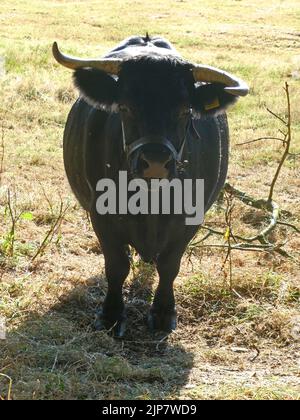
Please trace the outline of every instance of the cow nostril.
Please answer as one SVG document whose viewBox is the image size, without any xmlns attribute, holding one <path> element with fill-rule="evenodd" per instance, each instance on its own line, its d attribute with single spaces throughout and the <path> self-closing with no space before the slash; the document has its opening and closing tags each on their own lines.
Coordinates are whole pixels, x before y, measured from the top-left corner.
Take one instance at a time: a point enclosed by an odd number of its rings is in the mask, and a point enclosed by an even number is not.
<svg viewBox="0 0 300 420">
<path fill-rule="evenodd" d="M 159 158 L 154 160 L 145 156 L 144 152 L 143 154 L 140 155 L 138 166 L 138 169 L 142 176 L 146 178 L 161 178 L 159 179 L 167 178 L 171 170 L 172 157 L 168 157 L 168 159 L 160 160 L 159 162 Z"/>
<path fill-rule="evenodd" d="M 145 166 L 143 168 L 145 169 L 151 166 L 155 161 L 150 160 L 149 161 L 143 153 L 140 158 L 140 162 Z M 166 160 L 159 163 L 161 166 L 167 168 L 172 162 L 172 156 L 169 156 Z"/>
<path fill-rule="evenodd" d="M 149 163 L 143 154 L 140 158 L 140 169 L 144 170 L 148 168 L 149 168 L 150 164 Z"/>
</svg>

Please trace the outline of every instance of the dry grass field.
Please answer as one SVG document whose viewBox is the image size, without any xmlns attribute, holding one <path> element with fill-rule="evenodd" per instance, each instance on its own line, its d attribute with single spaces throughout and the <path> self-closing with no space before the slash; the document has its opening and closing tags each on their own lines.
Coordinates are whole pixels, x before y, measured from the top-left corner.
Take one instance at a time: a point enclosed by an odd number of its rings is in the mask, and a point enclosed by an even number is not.
<svg viewBox="0 0 300 420">
<path fill-rule="evenodd" d="M 299 228 L 300 222 L 300 86 L 300 4 L 298 0 L 222 0 L 134 1 L 0 0 L 0 160 L 1 164 L 0 195 L 0 323 L 7 325 L 6 337 L 0 332 L 0 399 L 300 399 L 300 317 L 299 232 L 286 225 L 278 225 L 268 239 L 274 243 L 286 242 L 283 248 L 290 257 L 274 252 L 232 251 L 232 274 L 225 260 L 226 249 L 206 246 L 197 248 L 184 262 L 175 287 L 179 318 L 179 328 L 167 338 L 149 334 L 144 322 L 157 279 L 155 272 L 136 257 L 125 290 L 129 318 L 127 334 L 123 340 L 115 340 L 106 333 L 93 331 L 94 315 L 104 298 L 106 286 L 103 270 L 103 257 L 88 219 L 73 197 L 65 177 L 62 158 L 62 135 L 67 114 L 77 94 L 72 85 L 71 72 L 57 65 L 51 55 L 52 41 L 57 40 L 63 51 L 80 56 L 95 56 L 104 53 L 125 37 L 134 34 L 159 34 L 169 39 L 186 59 L 226 69 L 246 80 L 251 88 L 251 94 L 229 111 L 231 150 L 228 180 L 232 185 L 257 199 L 266 198 L 283 149 L 278 141 L 267 140 L 238 145 L 260 137 L 277 136 L 283 124 L 266 111 L 266 106 L 286 119 L 287 113 L 284 83 L 289 82 L 292 120 L 292 153 L 285 162 L 274 190 L 274 199 L 282 209 L 281 220 Z M 266 213 L 243 204 L 235 198 L 232 219 L 232 229 L 235 234 L 251 236 L 266 225 Z M 225 233 L 224 201 L 212 208 L 206 218 L 206 224 Z M 225 244 L 225 237 L 214 236 L 204 244 Z M 201 229 L 199 239 L 206 233 Z M 59 218 L 62 205 L 64 214 Z"/>
</svg>

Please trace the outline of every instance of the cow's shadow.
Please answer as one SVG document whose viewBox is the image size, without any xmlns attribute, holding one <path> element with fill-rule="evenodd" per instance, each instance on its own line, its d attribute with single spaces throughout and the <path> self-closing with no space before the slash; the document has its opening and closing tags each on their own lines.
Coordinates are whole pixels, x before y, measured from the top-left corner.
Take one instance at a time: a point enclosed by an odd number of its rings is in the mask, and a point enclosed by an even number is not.
<svg viewBox="0 0 300 420">
<path fill-rule="evenodd" d="M 149 331 L 145 322 L 150 305 L 156 280 L 154 267 L 145 266 L 134 269 L 133 279 L 124 286 L 124 293 L 127 309 L 128 323 L 126 333 L 123 339 L 114 339 L 109 332 L 96 332 L 93 327 L 95 316 L 104 299 L 106 290 L 106 281 L 104 275 L 88 279 L 68 292 L 59 297 L 59 301 L 52 305 L 48 311 L 41 316 L 34 312 L 30 313 L 15 331 L 8 334 L 7 343 L 14 353 L 13 347 L 17 340 L 19 345 L 27 346 L 28 354 L 24 355 L 24 364 L 28 357 L 35 357 L 34 363 L 41 372 L 45 369 L 53 375 L 57 372 L 64 371 L 68 374 L 68 366 L 73 366 L 76 361 L 72 360 L 75 354 L 77 359 L 88 360 L 89 369 L 96 372 L 97 381 L 93 383 L 94 394 L 88 395 L 80 391 L 81 378 L 79 373 L 77 386 L 79 394 L 89 399 L 98 398 L 119 399 L 140 398 L 141 392 L 145 394 L 147 399 L 160 399 L 165 397 L 176 396 L 188 381 L 189 373 L 193 365 L 193 354 L 189 352 L 181 345 L 178 337 L 174 340 L 174 335 L 168 336 L 162 333 L 153 334 Z M 119 392 L 111 395 L 109 384 L 110 379 Z M 45 355 L 49 350 L 49 361 L 45 360 Z M 96 397 L 97 387 L 102 390 Z M 107 365 L 108 359 L 112 360 L 111 365 Z M 114 363 L 118 363 L 118 369 L 114 368 Z M 111 367 L 111 372 L 107 371 L 107 366 Z M 102 381 L 108 382 L 104 388 Z M 95 370 L 92 364 L 95 359 Z M 103 372 L 98 375 L 96 371 Z M 76 394 L 71 397 L 76 399 Z"/>
</svg>

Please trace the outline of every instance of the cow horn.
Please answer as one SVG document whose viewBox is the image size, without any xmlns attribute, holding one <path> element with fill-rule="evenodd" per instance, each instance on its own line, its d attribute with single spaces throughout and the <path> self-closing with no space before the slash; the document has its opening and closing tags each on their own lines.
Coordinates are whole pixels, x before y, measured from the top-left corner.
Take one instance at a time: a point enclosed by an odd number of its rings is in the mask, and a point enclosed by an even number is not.
<svg viewBox="0 0 300 420">
<path fill-rule="evenodd" d="M 227 92 L 235 96 L 244 96 L 248 94 L 249 88 L 247 84 L 242 80 L 224 71 L 210 66 L 199 65 L 195 64 L 197 65 L 193 65 L 192 71 L 193 71 L 194 80 L 198 82 L 205 82 L 214 83 L 212 82 L 222 83 L 227 86 L 223 89 Z"/>
<path fill-rule="evenodd" d="M 119 74 L 121 68 L 122 60 L 110 58 L 111 59 L 82 59 L 74 57 L 61 53 L 56 42 L 54 42 L 52 48 L 52 52 L 54 57 L 58 63 L 68 68 L 75 70 L 80 68 L 89 67 L 97 69 L 102 70 L 107 73 L 117 75 Z"/>
</svg>

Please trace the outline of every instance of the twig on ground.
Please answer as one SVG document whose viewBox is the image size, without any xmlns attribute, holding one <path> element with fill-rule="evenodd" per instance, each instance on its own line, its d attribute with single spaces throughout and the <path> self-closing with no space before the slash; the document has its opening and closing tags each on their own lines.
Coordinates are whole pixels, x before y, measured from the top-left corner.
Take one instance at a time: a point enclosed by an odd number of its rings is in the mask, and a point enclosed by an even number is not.
<svg viewBox="0 0 300 420">
<path fill-rule="evenodd" d="M 277 221 L 277 225 L 278 224 L 289 227 L 293 229 L 298 233 L 300 233 L 300 229 L 296 226 L 290 223 L 289 223 L 282 221 Z"/>
</svg>

